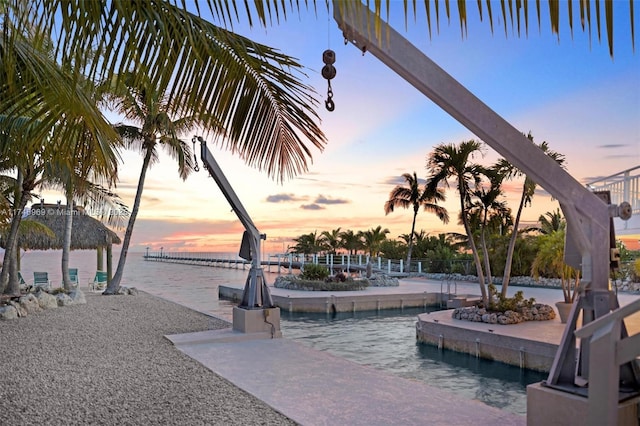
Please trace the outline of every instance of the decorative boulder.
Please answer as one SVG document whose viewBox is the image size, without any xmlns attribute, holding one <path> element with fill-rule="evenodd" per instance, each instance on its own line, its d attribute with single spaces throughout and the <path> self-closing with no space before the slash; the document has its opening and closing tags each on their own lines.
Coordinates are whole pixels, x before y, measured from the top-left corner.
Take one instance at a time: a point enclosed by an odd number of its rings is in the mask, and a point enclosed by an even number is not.
<svg viewBox="0 0 640 426">
<path fill-rule="evenodd" d="M 38 302 L 40 307 L 43 309 L 48 309 L 57 308 L 58 304 L 55 296 L 52 295 L 44 291 L 38 290 L 34 295 Z"/>
<path fill-rule="evenodd" d="M 64 293 L 58 293 L 56 296 L 56 301 L 57 299 L 58 306 L 68 306 L 73 304 L 73 302 L 72 298 L 68 295 Z"/>
<path fill-rule="evenodd" d="M 133 288 L 125 287 L 121 286 L 118 290 L 117 294 L 120 295 L 136 295 L 138 294 L 138 290 L 137 289 L 132 287 Z"/>
<path fill-rule="evenodd" d="M 25 317 L 27 314 L 27 312 L 21 304 L 15 301 L 10 301 L 9 304 L 15 308 L 17 312 L 17 316 L 20 317 Z"/>
<path fill-rule="evenodd" d="M 21 307 L 25 310 L 27 314 L 31 314 L 39 312 L 43 309 L 40 307 L 38 299 L 32 294 L 27 294 L 20 297 L 18 301 Z"/>
<path fill-rule="evenodd" d="M 84 293 L 79 289 L 75 289 L 71 291 L 70 290 L 69 296 L 71 299 L 73 304 L 86 304 L 86 301 Z"/>
<path fill-rule="evenodd" d="M 10 305 L 6 305 L 4 306 L 0 306 L 0 320 L 10 320 L 18 318 L 18 312 L 16 308 L 14 306 Z"/>
<path fill-rule="evenodd" d="M 369 285 L 375 287 L 384 287 L 399 286 L 399 281 L 397 278 L 393 277 L 383 274 L 374 274 L 369 280 Z"/>
</svg>

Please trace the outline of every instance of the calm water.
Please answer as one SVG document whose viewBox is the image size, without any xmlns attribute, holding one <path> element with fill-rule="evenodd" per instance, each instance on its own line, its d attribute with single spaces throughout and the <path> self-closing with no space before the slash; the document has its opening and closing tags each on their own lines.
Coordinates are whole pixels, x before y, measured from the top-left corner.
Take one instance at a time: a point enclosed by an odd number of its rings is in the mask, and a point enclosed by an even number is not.
<svg viewBox="0 0 640 426">
<path fill-rule="evenodd" d="M 415 334 L 416 315 L 425 310 L 406 309 L 394 311 L 369 312 L 331 316 L 323 314 L 294 314 L 283 312 L 281 325 L 284 336 L 316 349 L 329 352 L 340 357 L 406 378 L 424 381 L 432 386 L 518 414 L 526 414 L 526 385 L 546 379 L 546 375 L 449 351 L 443 351 L 429 345 L 417 344 Z M 218 285 L 228 283 L 245 283 L 248 270 L 242 270 L 173 264 L 144 261 L 141 253 L 129 253 L 123 285 L 136 287 L 170 300 L 179 300 L 191 308 L 229 319 L 232 305 L 228 302 L 218 300 Z M 59 251 L 40 252 L 34 251 L 23 255 L 21 269 L 25 279 L 31 278 L 34 271 L 47 271 L 56 286 L 61 280 Z M 96 271 L 96 256 L 94 251 L 71 252 L 70 266 L 79 268 L 80 283 L 84 287 Z M 275 274 L 266 273 L 267 281 L 272 284 Z M 114 270 L 118 258 L 114 253 Z"/>
<path fill-rule="evenodd" d="M 426 311 L 421 309 L 383 310 L 380 314 L 373 312 L 363 312 L 352 314 L 338 314 L 333 317 L 322 314 L 302 314 L 283 312 L 281 327 L 285 336 L 318 350 L 323 350 L 358 363 L 380 369 L 405 378 L 423 381 L 431 386 L 469 398 L 479 400 L 489 405 L 522 415 L 526 414 L 526 385 L 546 379 L 547 375 L 459 353 L 439 349 L 434 346 L 417 343 L 415 335 L 416 316 Z"/>
</svg>

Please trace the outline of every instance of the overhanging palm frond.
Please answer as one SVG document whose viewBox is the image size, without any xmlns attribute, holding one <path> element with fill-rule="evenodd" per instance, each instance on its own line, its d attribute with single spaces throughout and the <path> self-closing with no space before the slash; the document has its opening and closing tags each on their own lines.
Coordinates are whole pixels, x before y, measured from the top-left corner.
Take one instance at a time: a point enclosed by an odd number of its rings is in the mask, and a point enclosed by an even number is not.
<svg viewBox="0 0 640 426">
<path fill-rule="evenodd" d="M 39 145 L 46 139 L 59 143 L 59 149 L 67 148 L 64 142 L 75 139 L 74 135 L 79 131 L 77 123 L 83 121 L 84 130 L 91 132 L 99 141 L 110 141 L 115 139 L 116 135 L 95 104 L 87 95 L 81 86 L 82 80 L 64 72 L 58 64 L 44 52 L 33 46 L 37 39 L 25 39 L 23 29 L 14 25 L 10 16 L 1 21 L 3 31 L 0 31 L 0 91 L 0 114 L 13 118 L 12 126 L 25 128 L 24 118 L 28 117 L 32 144 Z M 61 122 L 60 117 L 66 118 Z"/>
<path fill-rule="evenodd" d="M 552 34 L 559 34 L 560 28 L 566 23 L 573 35 L 574 27 L 574 12 L 578 11 L 581 30 L 591 34 L 594 20 L 599 43 L 604 37 L 605 32 L 610 54 L 613 58 L 614 44 L 613 32 L 614 24 L 614 2 L 623 3 L 619 0 L 597 0 L 593 1 L 569 0 L 563 2 L 544 0 L 527 1 L 499 0 L 500 11 L 498 16 L 494 16 L 491 0 L 482 1 L 478 0 L 475 8 L 482 22 L 486 16 L 491 31 L 494 32 L 494 22 L 502 22 L 506 38 L 510 33 L 528 37 L 530 18 L 536 17 L 538 29 L 541 29 L 543 19 L 548 19 Z M 468 20 L 470 12 L 466 5 L 471 3 L 464 0 L 453 2 L 446 0 L 423 0 L 423 10 L 418 10 L 418 0 L 403 0 L 403 8 L 405 27 L 409 26 L 407 17 L 426 20 L 430 38 L 433 32 L 439 32 L 443 8 L 447 21 L 451 20 L 452 11 L 451 3 L 456 6 L 461 35 L 466 38 L 468 31 Z M 265 26 L 269 23 L 280 22 L 282 16 L 286 20 L 287 2 L 280 0 L 254 0 L 253 8 L 246 7 L 246 12 L 249 17 L 249 22 L 253 23 L 252 15 L 256 16 L 261 24 Z M 358 10 L 366 7 L 372 9 L 378 19 L 389 20 L 391 12 L 390 4 L 398 0 L 376 0 L 372 2 L 355 0 L 332 0 L 331 5 L 343 12 L 346 6 Z M 207 0 L 213 15 L 225 22 L 238 21 L 237 0 Z M 634 0 L 628 0 L 632 50 L 635 46 L 635 29 Z M 300 2 L 289 2 L 292 11 L 302 9 Z M 379 23 L 374 29 L 379 39 L 384 39 Z M 561 6 L 567 9 L 567 15 L 561 14 Z M 595 13 L 592 13 L 592 2 L 595 6 Z M 327 0 L 326 5 L 329 10 L 331 4 Z M 534 13 L 530 13 L 530 8 L 534 8 Z M 308 7 L 308 1 L 303 4 Z M 561 21 L 565 16 L 567 21 Z"/>
<path fill-rule="evenodd" d="M 35 22 L 45 19 L 49 29 L 62 28 L 56 33 L 60 55 L 72 58 L 72 63 L 79 64 L 92 79 L 107 80 L 131 71 L 136 79 L 148 79 L 158 93 L 168 93 L 168 103 L 175 106 L 169 113 L 174 117 L 189 115 L 214 118 L 214 123 L 201 123 L 220 137 L 218 143 L 236 152 L 250 165 L 281 179 L 294 176 L 306 169 L 311 157 L 311 146 L 322 150 L 327 140 L 316 123 L 318 116 L 314 109 L 317 103 L 313 96 L 313 89 L 302 83 L 303 67 L 294 59 L 208 22 L 170 1 L 140 2 L 121 1 L 101 2 L 40 0 L 32 11 Z M 94 48 L 101 60 L 91 62 L 84 56 L 88 46 Z M 223 136 L 218 133 L 221 126 L 227 131 Z"/>
</svg>

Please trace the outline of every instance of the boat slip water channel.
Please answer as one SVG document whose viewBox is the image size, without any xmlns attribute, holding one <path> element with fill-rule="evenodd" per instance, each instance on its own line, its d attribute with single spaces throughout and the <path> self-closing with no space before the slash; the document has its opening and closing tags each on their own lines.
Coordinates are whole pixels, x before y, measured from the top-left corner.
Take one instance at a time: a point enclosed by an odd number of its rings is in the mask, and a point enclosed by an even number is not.
<svg viewBox="0 0 640 426">
<path fill-rule="evenodd" d="M 434 346 L 417 342 L 415 334 L 416 317 L 425 309 L 405 309 L 330 315 L 282 312 L 281 325 L 283 336 L 318 350 L 327 351 L 335 355 L 361 364 L 380 369 L 405 378 L 422 381 L 432 386 L 517 414 L 526 415 L 526 385 L 546 379 L 546 374 L 480 358 L 467 354 L 440 349 Z"/>
</svg>

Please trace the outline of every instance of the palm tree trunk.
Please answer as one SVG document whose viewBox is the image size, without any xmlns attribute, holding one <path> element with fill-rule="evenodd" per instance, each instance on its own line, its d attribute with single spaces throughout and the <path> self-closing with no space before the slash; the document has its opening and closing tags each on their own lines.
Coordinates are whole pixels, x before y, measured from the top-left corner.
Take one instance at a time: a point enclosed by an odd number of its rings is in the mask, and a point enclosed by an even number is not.
<svg viewBox="0 0 640 426">
<path fill-rule="evenodd" d="M 11 225 L 7 238 L 2 268 L 0 272 L 0 294 L 12 292 L 14 285 L 9 285 L 11 263 L 17 248 L 17 243 L 19 226 L 22 218 L 22 213 L 26 207 L 27 199 L 23 186 L 24 178 L 23 174 L 19 170 L 17 180 L 18 180 L 15 199 L 18 203 L 14 203 L 15 210 L 12 218 Z"/>
<path fill-rule="evenodd" d="M 485 281 L 484 277 L 482 264 L 479 256 L 477 247 L 474 240 L 468 221 L 466 209 L 464 205 L 465 201 L 463 196 L 460 197 L 461 203 L 461 214 L 464 227 L 467 234 L 469 238 L 469 242 L 472 252 L 473 259 L 476 266 L 476 270 L 480 287 L 482 299 L 485 306 L 488 306 L 488 297 L 487 292 L 484 281 Z"/>
<path fill-rule="evenodd" d="M 146 174 L 150 161 L 152 153 L 152 148 L 147 148 L 143 162 L 134 202 L 125 233 L 118 263 L 116 271 L 113 277 L 108 284 L 107 287 L 103 293 L 105 295 L 110 295 L 117 294 L 123 274 L 124 269 L 129 246 L 136 218 L 139 210 Z"/>
<path fill-rule="evenodd" d="M 69 254 L 70 250 L 73 216 L 74 211 L 73 208 L 73 197 L 71 188 L 69 187 L 66 192 L 66 206 L 65 227 L 63 241 L 63 249 L 61 263 L 63 282 L 63 286 L 65 290 L 71 290 L 71 282 L 69 274 Z"/>
<path fill-rule="evenodd" d="M 507 293 L 507 289 L 509 284 L 511 272 L 514 251 L 518 235 L 518 231 L 519 223 L 524 206 L 525 200 L 525 195 L 526 187 L 523 187 L 523 191 L 516 216 L 514 220 L 512 235 L 511 235 L 508 247 L 507 252 L 505 263 L 504 275 L 503 276 L 501 294 L 504 299 Z"/>
<path fill-rule="evenodd" d="M 17 210 L 15 211 L 11 220 L 11 227 L 7 236 L 7 241 L 4 253 L 4 257 L 2 263 L 2 271 L 0 271 L 0 293 L 15 294 L 15 289 L 19 287 L 17 276 L 19 274 L 9 274 L 12 262 L 15 267 L 17 260 L 15 257 L 18 246 L 18 229 L 20 229 L 20 223 L 22 220 L 22 213 L 27 203 L 27 198 L 21 193 Z"/>
<path fill-rule="evenodd" d="M 18 247 L 18 240 L 16 237 L 14 245 L 13 252 L 10 260 L 9 267 L 9 279 L 7 291 L 8 294 L 20 294 L 20 284 L 18 278 L 18 263 L 17 256 L 19 248 Z"/>
<path fill-rule="evenodd" d="M 412 253 L 414 237 L 415 230 L 415 226 L 417 214 L 417 211 L 414 211 L 414 213 L 412 225 L 411 229 L 409 245 L 408 249 L 406 265 L 406 271 L 410 273 L 410 268 Z"/>
<path fill-rule="evenodd" d="M 492 282 L 491 274 L 490 259 L 489 254 L 486 243 L 486 233 L 487 213 L 485 209 L 483 224 L 481 232 L 481 242 L 484 255 L 483 258 L 484 258 L 485 272 L 486 276 L 487 284 L 491 284 Z"/>
</svg>

